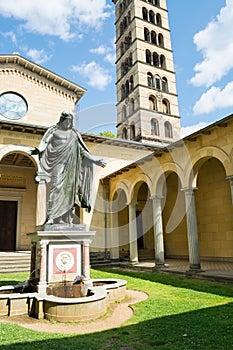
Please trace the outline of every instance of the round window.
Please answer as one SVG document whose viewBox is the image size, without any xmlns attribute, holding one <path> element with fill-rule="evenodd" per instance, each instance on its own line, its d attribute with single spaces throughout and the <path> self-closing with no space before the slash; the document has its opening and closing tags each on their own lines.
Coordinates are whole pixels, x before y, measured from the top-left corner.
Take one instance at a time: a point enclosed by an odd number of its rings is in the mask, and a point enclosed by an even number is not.
<svg viewBox="0 0 233 350">
<path fill-rule="evenodd" d="M 13 120 L 22 118 L 26 113 L 28 109 L 28 106 L 26 100 L 20 95 L 16 93 L 12 92 L 6 92 L 0 95 L 0 114 L 9 119 L 13 119 Z"/>
</svg>

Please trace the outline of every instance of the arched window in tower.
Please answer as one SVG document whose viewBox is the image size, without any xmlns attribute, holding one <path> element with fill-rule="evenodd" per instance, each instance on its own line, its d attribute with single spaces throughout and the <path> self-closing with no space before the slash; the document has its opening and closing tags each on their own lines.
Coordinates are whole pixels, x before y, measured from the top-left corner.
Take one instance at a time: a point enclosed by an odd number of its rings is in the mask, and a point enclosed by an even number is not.
<svg viewBox="0 0 233 350">
<path fill-rule="evenodd" d="M 127 140 L 127 129 L 125 126 L 122 130 L 122 138 L 126 140 Z"/>
<path fill-rule="evenodd" d="M 151 54 L 150 50 L 146 49 L 146 63 L 152 64 L 151 63 Z"/>
<path fill-rule="evenodd" d="M 131 45 L 132 41 L 132 36 L 131 32 L 129 32 L 128 37 L 128 47 Z"/>
<path fill-rule="evenodd" d="M 159 136 L 159 125 L 158 121 L 154 118 L 152 118 L 151 121 L 151 134 L 157 136 Z"/>
<path fill-rule="evenodd" d="M 149 22 L 155 24 L 155 15 L 153 11 L 151 9 L 149 12 Z"/>
<path fill-rule="evenodd" d="M 157 36 L 155 32 L 156 31 L 151 31 L 151 43 L 155 45 L 157 45 Z"/>
<path fill-rule="evenodd" d="M 129 92 L 131 92 L 134 88 L 134 81 L 133 76 L 131 76 L 129 82 Z"/>
<path fill-rule="evenodd" d="M 129 112 L 130 114 L 134 112 L 135 110 L 135 102 L 133 98 L 130 99 L 129 108 Z"/>
<path fill-rule="evenodd" d="M 158 35 L 158 46 L 160 47 L 164 47 L 164 38 L 162 34 L 160 32 Z"/>
<path fill-rule="evenodd" d="M 123 65 L 124 65 L 123 75 L 124 74 L 126 74 L 128 70 L 128 64 L 127 60 L 126 60 Z"/>
<path fill-rule="evenodd" d="M 144 20 L 148 21 L 148 11 L 144 6 L 142 9 L 142 16 Z"/>
<path fill-rule="evenodd" d="M 148 29 L 146 28 L 144 28 L 144 39 L 145 41 L 150 42 L 150 33 Z"/>
<path fill-rule="evenodd" d="M 122 3 L 122 10 L 125 11 L 126 7 L 126 1 L 124 0 Z"/>
<path fill-rule="evenodd" d="M 124 74 L 124 63 L 122 63 L 121 66 L 121 76 L 124 76 L 125 72 Z"/>
<path fill-rule="evenodd" d="M 154 5 L 159 6 L 160 6 L 160 1 L 158 0 L 154 0 Z"/>
<path fill-rule="evenodd" d="M 133 140 L 135 139 L 135 125 L 133 122 L 130 126 L 130 139 Z"/>
<path fill-rule="evenodd" d="M 127 97 L 130 91 L 130 87 L 129 82 L 127 79 L 125 86 L 125 96 Z"/>
<path fill-rule="evenodd" d="M 123 23 L 121 21 L 120 26 L 120 35 L 124 34 L 123 33 Z"/>
<path fill-rule="evenodd" d="M 153 54 L 153 65 L 157 67 L 159 67 L 159 56 L 155 51 Z"/>
<path fill-rule="evenodd" d="M 167 99 L 163 99 L 162 102 L 162 112 L 166 114 L 170 114 L 170 104 L 168 100 Z"/>
<path fill-rule="evenodd" d="M 166 59 L 164 55 L 161 55 L 160 58 L 160 66 L 162 69 L 166 69 Z"/>
<path fill-rule="evenodd" d="M 158 12 L 156 15 L 156 24 L 161 27 L 162 27 L 162 19 L 160 14 Z"/>
<path fill-rule="evenodd" d="M 131 21 L 131 13 L 129 10 L 127 17 L 127 25 L 129 25 Z"/>
<path fill-rule="evenodd" d="M 148 72 L 147 75 L 147 85 L 150 87 L 154 87 L 153 80 L 153 76 L 151 72 Z"/>
<path fill-rule="evenodd" d="M 119 7 L 119 18 L 123 12 L 123 4 L 121 3 Z"/>
<path fill-rule="evenodd" d="M 155 97 L 151 95 L 149 98 L 149 109 L 155 111 L 157 110 L 157 102 Z"/>
<path fill-rule="evenodd" d="M 161 90 L 161 79 L 159 75 L 156 75 L 155 78 L 155 88 L 159 90 Z"/>
<path fill-rule="evenodd" d="M 133 64 L 132 57 L 132 52 L 129 56 L 128 61 L 128 67 L 131 68 Z"/>
<path fill-rule="evenodd" d="M 125 85 L 122 85 L 121 88 L 121 99 L 123 100 L 125 97 Z"/>
<path fill-rule="evenodd" d="M 128 25 L 128 21 L 127 17 L 124 17 L 123 24 L 123 30 L 125 30 L 126 29 Z"/>
<path fill-rule="evenodd" d="M 168 82 L 166 77 L 163 77 L 162 80 L 162 90 L 166 92 L 168 92 Z"/>
<path fill-rule="evenodd" d="M 126 120 L 127 114 L 126 106 L 124 105 L 122 109 L 122 119 L 123 121 Z"/>
<path fill-rule="evenodd" d="M 173 133 L 172 126 L 167 120 L 164 124 L 165 132 L 165 137 L 169 138 L 173 138 Z"/>
<path fill-rule="evenodd" d="M 121 43 L 120 48 L 121 55 L 125 54 L 124 53 L 124 43 Z"/>
</svg>

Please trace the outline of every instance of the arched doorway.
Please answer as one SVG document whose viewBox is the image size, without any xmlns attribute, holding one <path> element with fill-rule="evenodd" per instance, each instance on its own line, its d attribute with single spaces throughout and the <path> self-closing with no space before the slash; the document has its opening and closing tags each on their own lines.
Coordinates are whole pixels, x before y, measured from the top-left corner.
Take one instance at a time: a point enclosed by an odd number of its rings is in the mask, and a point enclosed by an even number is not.
<svg viewBox="0 0 233 350">
<path fill-rule="evenodd" d="M 33 160 L 25 153 L 16 151 L 8 153 L 3 156 L 0 162 L 1 171 L 0 182 L 0 250 L 5 251 L 26 250 L 30 249 L 30 240 L 26 233 L 32 232 L 35 230 L 36 218 L 36 192 L 37 186 L 35 182 L 36 169 Z"/>
<path fill-rule="evenodd" d="M 163 215 L 164 237 L 164 244 L 165 258 L 169 258 L 182 257 L 188 258 L 188 244 L 187 237 L 185 199 L 184 194 L 181 190 L 181 183 L 178 176 L 174 171 L 166 175 L 166 185 L 164 185 L 163 194 L 164 198 L 163 209 Z"/>
<path fill-rule="evenodd" d="M 139 260 L 154 259 L 154 238 L 153 217 L 152 202 L 150 199 L 150 192 L 148 186 L 145 182 L 140 182 L 142 183 L 137 184 L 135 188 L 136 206 L 136 214 L 137 234 L 137 238 L 138 256 Z"/>
<path fill-rule="evenodd" d="M 130 252 L 129 243 L 129 217 L 127 201 L 126 195 L 124 191 L 122 190 L 118 190 L 114 196 L 114 205 L 116 208 L 117 216 L 117 220 L 119 236 L 119 258 L 122 260 L 128 260 L 130 255 L 129 250 Z"/>
<path fill-rule="evenodd" d="M 207 158 L 202 160 L 195 166 L 198 167 L 197 184 L 197 189 L 195 192 L 196 207 L 198 228 L 199 244 L 200 254 L 201 258 L 214 259 L 212 260 L 225 259 L 232 258 L 233 254 L 233 244 L 232 240 L 233 230 L 233 209 L 231 201 L 231 195 L 229 182 L 226 178 L 226 172 L 221 162 L 216 158 Z"/>
</svg>

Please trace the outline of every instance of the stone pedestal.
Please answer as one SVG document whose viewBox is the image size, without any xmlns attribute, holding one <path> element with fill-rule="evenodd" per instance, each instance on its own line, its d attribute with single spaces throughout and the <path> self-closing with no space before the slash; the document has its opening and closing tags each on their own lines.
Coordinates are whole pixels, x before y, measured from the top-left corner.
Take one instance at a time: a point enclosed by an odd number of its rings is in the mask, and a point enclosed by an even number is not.
<svg viewBox="0 0 233 350">
<path fill-rule="evenodd" d="M 63 224 L 57 224 L 55 225 L 45 225 L 41 227 L 38 227 L 36 232 L 30 234 L 32 245 L 32 255 L 35 259 L 31 263 L 31 277 L 38 279 L 38 292 L 42 294 L 46 293 L 46 288 L 49 283 L 65 282 L 72 282 L 77 275 L 84 275 L 86 279 L 90 279 L 90 267 L 89 246 L 95 233 L 87 230 L 85 225 Z"/>
</svg>

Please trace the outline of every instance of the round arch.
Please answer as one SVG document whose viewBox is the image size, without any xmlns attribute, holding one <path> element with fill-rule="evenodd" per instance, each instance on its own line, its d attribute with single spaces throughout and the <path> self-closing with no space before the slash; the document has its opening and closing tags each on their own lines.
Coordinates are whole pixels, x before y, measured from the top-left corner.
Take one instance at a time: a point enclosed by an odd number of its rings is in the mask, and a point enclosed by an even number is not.
<svg viewBox="0 0 233 350">
<path fill-rule="evenodd" d="M 153 179 L 153 186 L 152 195 L 158 195 L 162 196 L 163 194 L 163 187 L 167 177 L 173 172 L 176 173 L 181 183 L 181 184 L 183 188 L 184 180 L 184 172 L 181 166 L 177 163 L 167 162 L 169 163 L 166 163 L 161 167 L 159 172 L 155 174 L 155 176 Z"/>
<path fill-rule="evenodd" d="M 122 180 L 118 181 L 114 190 L 112 191 L 111 192 L 110 197 L 110 201 L 113 202 L 120 191 L 123 191 L 125 194 L 127 203 L 130 202 L 130 193 L 131 183 L 127 180 Z"/>
<path fill-rule="evenodd" d="M 203 148 L 196 153 L 194 157 L 192 157 L 192 163 L 187 164 L 185 168 L 184 174 L 186 174 L 185 176 L 184 187 L 194 187 L 194 189 L 197 185 L 197 178 L 199 171 L 201 167 L 207 160 L 211 158 L 215 158 L 220 161 L 224 168 L 226 173 L 226 176 L 231 176 L 233 173 L 233 167 L 231 163 L 229 155 L 224 151 L 221 149 L 216 147 L 210 146 L 211 147 L 207 147 Z"/>
<path fill-rule="evenodd" d="M 29 148 L 25 146 L 13 145 L 8 145 L 0 149 L 0 162 L 6 156 L 12 153 L 18 153 L 28 157 L 29 158 L 30 158 L 34 165 L 34 166 L 38 172 L 40 170 L 40 166 L 39 164 L 38 157 L 34 156 L 30 156 L 28 152 Z"/>
</svg>

